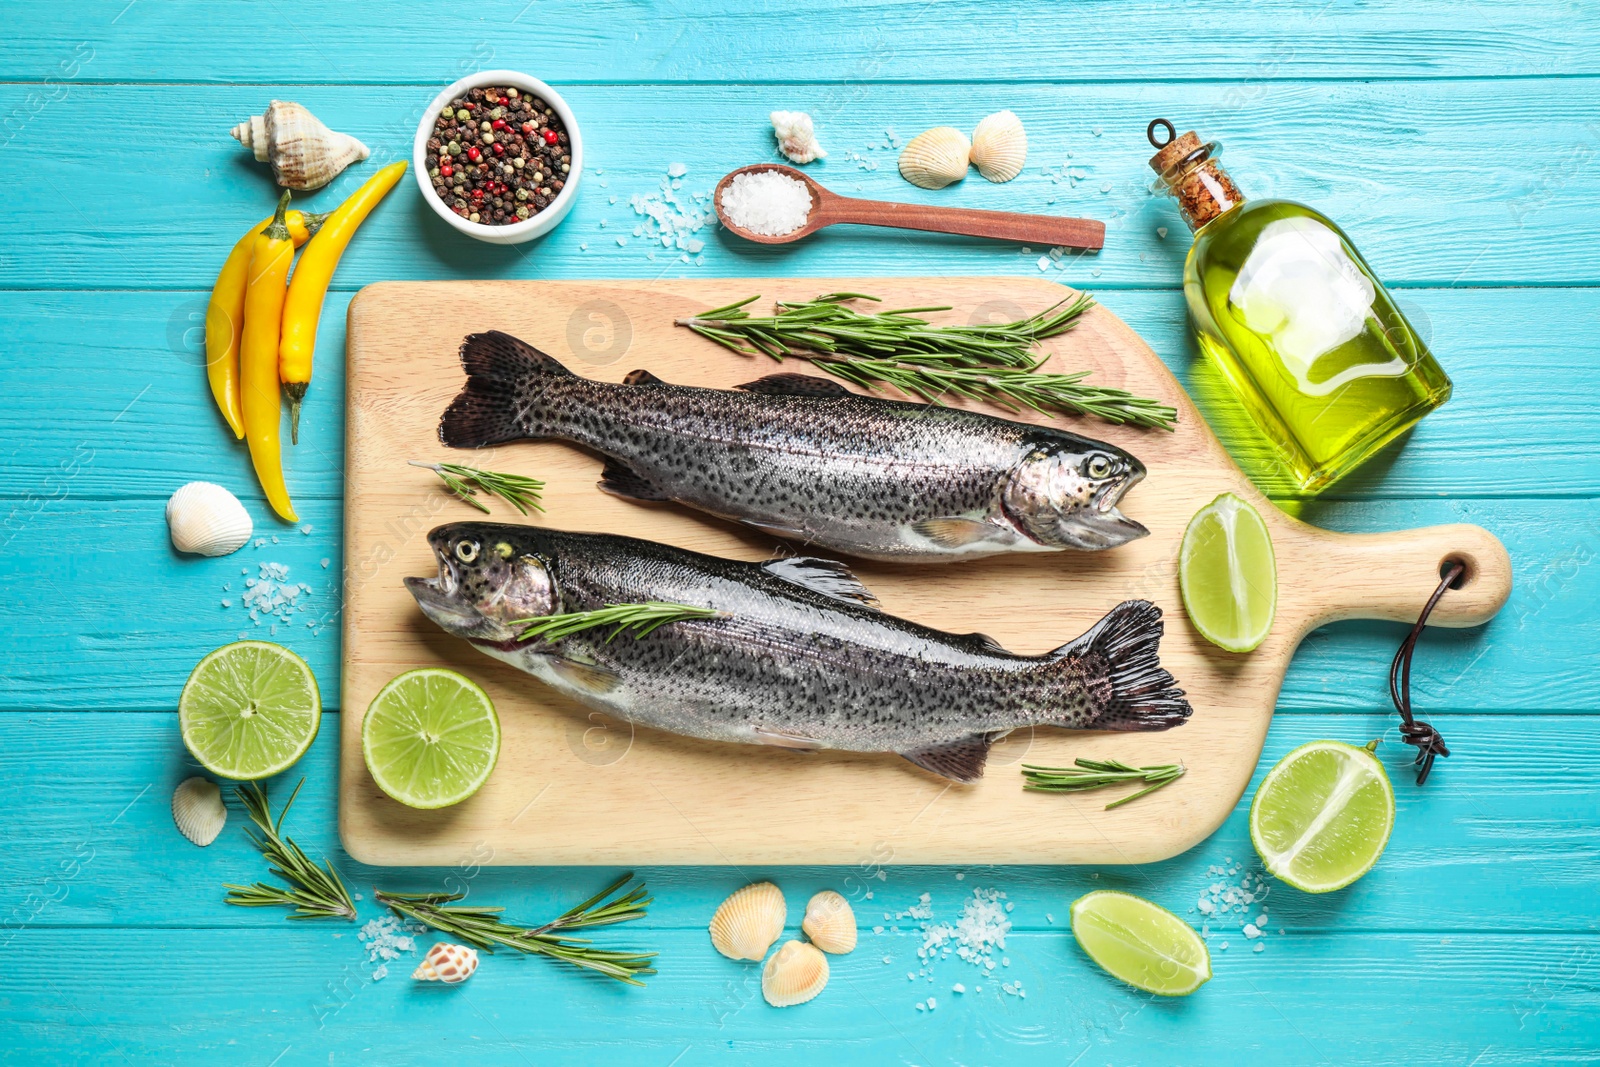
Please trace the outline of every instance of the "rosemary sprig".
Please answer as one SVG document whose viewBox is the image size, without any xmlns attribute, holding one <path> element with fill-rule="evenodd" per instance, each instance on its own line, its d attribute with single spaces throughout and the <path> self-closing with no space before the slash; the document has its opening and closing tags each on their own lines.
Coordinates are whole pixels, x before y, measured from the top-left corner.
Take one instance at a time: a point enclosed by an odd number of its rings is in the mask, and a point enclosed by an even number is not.
<svg viewBox="0 0 1600 1067">
<path fill-rule="evenodd" d="M 526 476 L 489 471 L 453 463 L 428 463 L 420 461 L 408 461 L 411 465 L 434 471 L 444 482 L 447 488 L 465 502 L 487 514 L 491 510 L 475 496 L 479 491 L 502 498 L 514 506 L 522 515 L 527 515 L 530 509 L 544 511 L 538 500 L 546 483 Z"/>
<path fill-rule="evenodd" d="M 832 375 L 870 389 L 888 385 L 937 405 L 950 396 L 989 402 L 1015 413 L 1026 407 L 1044 413 L 1088 414 L 1116 423 L 1172 429 L 1177 417 L 1174 407 L 1118 389 L 1087 384 L 1089 372 L 1047 373 L 1039 371 L 1046 358 L 1033 352 L 1036 342 L 1069 331 L 1095 302 L 1088 294 L 1078 294 L 1029 317 L 1011 323 L 935 326 L 918 315 L 949 307 L 914 307 L 864 314 L 846 305 L 850 300 L 879 300 L 863 293 L 831 293 L 803 302 L 778 302 L 773 316 L 757 317 L 745 310 L 758 295 L 675 322 L 741 355 L 804 358 Z"/>
<path fill-rule="evenodd" d="M 288 906 L 294 908 L 289 919 L 338 918 L 354 920 L 356 911 L 349 893 L 331 864 L 325 861 L 325 867 L 318 867 L 293 840 L 281 834 L 281 825 L 304 783 L 302 777 L 276 819 L 272 818 L 267 796 L 257 783 L 252 783 L 234 790 L 249 817 L 261 831 L 259 835 L 246 828 L 246 833 L 270 864 L 272 873 L 290 883 L 291 889 L 259 882 L 246 886 L 227 884 L 226 903 L 245 907 Z"/>
<path fill-rule="evenodd" d="M 588 939 L 567 936 L 566 931 L 630 921 L 644 917 L 651 901 L 642 882 L 622 893 L 633 874 L 624 874 L 605 889 L 542 926 L 530 928 L 500 920 L 504 908 L 456 904 L 463 894 L 404 894 L 375 891 L 375 900 L 399 915 L 424 924 L 490 953 L 498 945 L 526 953 L 544 955 L 634 985 L 644 985 L 638 978 L 656 973 L 651 961 L 657 953 L 595 948 Z"/>
<path fill-rule="evenodd" d="M 714 609 L 654 601 L 631 604 L 613 604 L 601 609 L 541 616 L 511 620 L 509 625 L 526 627 L 519 636 L 519 640 L 527 640 L 537 637 L 553 642 L 592 628 L 611 626 L 615 627 L 605 640 L 608 644 L 626 630 L 639 639 L 665 624 L 686 619 L 722 617 L 723 613 Z"/>
<path fill-rule="evenodd" d="M 1106 805 L 1104 810 L 1111 810 L 1162 788 L 1183 775 L 1187 769 L 1181 764 L 1135 768 L 1117 760 L 1093 760 L 1077 758 L 1073 768 L 1055 768 L 1024 764 L 1022 768 L 1025 790 L 1048 792 L 1074 792 L 1096 789 L 1129 781 L 1143 781 L 1148 783 L 1145 788 Z"/>
</svg>

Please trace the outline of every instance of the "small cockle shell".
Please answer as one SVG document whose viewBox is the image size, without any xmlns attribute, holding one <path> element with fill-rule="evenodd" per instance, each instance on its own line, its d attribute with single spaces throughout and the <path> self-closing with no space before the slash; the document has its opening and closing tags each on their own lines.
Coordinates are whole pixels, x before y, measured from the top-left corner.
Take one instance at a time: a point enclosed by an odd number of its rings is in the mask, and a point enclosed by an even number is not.
<svg viewBox="0 0 1600 1067">
<path fill-rule="evenodd" d="M 785 1007 L 804 1003 L 816 997 L 824 989 L 829 977 L 829 965 L 826 957 L 816 946 L 796 940 L 791 940 L 783 945 L 766 963 L 762 977 L 762 992 L 768 1003 L 776 1007 Z"/>
<path fill-rule="evenodd" d="M 988 116 L 976 126 L 971 142 L 970 160 L 984 178 L 992 182 L 1001 183 L 1014 179 L 1022 170 L 1027 155 L 1027 138 L 1020 119 L 1011 111 L 1005 110 Z"/>
<path fill-rule="evenodd" d="M 315 189 L 327 184 L 351 164 L 369 158 L 370 150 L 356 138 L 331 130 L 300 104 L 273 100 L 263 114 L 246 119 L 231 130 L 231 135 L 253 151 L 256 160 L 270 162 L 277 185 L 291 189 Z"/>
<path fill-rule="evenodd" d="M 169 499 L 166 508 L 166 516 L 173 545 L 178 551 L 209 556 L 221 556 L 234 552 L 248 541 L 254 528 L 249 514 L 236 497 L 224 487 L 209 482 L 190 482 L 179 488 Z"/>
<path fill-rule="evenodd" d="M 807 904 L 802 929 L 819 949 L 832 954 L 850 953 L 856 946 L 858 933 L 853 909 L 843 896 L 831 889 L 816 893 Z"/>
<path fill-rule="evenodd" d="M 479 957 L 476 950 L 468 946 L 445 942 L 438 942 L 431 946 L 413 973 L 413 979 L 424 981 L 438 981 L 448 984 L 456 984 L 469 979 L 478 967 Z"/>
<path fill-rule="evenodd" d="M 901 152 L 898 163 L 900 173 L 909 182 L 925 189 L 939 189 L 964 178 L 967 171 L 971 146 L 965 134 L 952 127 L 938 127 L 929 130 L 912 139 Z"/>
<path fill-rule="evenodd" d="M 771 882 L 763 882 L 747 886 L 730 895 L 716 910 L 708 927 L 713 945 L 722 954 L 731 959 L 760 961 L 781 934 L 786 917 L 786 905 L 781 891 Z"/>
<path fill-rule="evenodd" d="M 816 139 L 812 117 L 805 112 L 772 111 L 770 117 L 779 149 L 785 157 L 798 164 L 805 164 L 828 155 Z"/>
<path fill-rule="evenodd" d="M 197 776 L 185 780 L 175 789 L 171 803 L 173 818 L 180 832 L 193 843 L 201 847 L 208 846 L 217 838 L 226 823 L 227 813 L 221 797 L 220 789 L 213 781 Z"/>
</svg>

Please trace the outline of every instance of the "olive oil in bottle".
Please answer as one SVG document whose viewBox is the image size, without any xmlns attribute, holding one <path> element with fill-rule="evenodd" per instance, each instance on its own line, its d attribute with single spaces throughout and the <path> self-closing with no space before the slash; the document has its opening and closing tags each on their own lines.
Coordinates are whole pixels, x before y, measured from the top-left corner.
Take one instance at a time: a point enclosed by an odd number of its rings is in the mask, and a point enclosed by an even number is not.
<svg viewBox="0 0 1600 1067">
<path fill-rule="evenodd" d="M 1149 125 L 1148 138 L 1159 150 L 1149 163 L 1160 176 L 1154 188 L 1174 195 L 1195 238 L 1184 267 L 1184 290 L 1199 348 L 1211 359 L 1302 490 L 1316 493 L 1347 473 L 1449 398 L 1452 383 L 1343 231 L 1314 209 L 1286 200 L 1246 200 L 1216 161 L 1221 145 L 1201 142 L 1193 131 L 1177 136 L 1172 125 L 1160 118 Z M 1157 129 L 1165 127 L 1166 142 L 1157 141 Z"/>
</svg>

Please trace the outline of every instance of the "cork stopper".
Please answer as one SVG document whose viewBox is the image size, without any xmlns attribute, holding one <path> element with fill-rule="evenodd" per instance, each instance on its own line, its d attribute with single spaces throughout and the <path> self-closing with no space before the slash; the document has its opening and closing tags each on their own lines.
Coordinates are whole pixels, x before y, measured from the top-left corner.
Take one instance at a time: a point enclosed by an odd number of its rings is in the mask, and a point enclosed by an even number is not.
<svg viewBox="0 0 1600 1067">
<path fill-rule="evenodd" d="M 1202 142 L 1194 131 L 1177 134 L 1172 124 L 1164 119 L 1155 119 L 1147 129 L 1148 140 L 1158 150 L 1148 163 L 1160 176 L 1157 187 L 1162 187 L 1176 197 L 1185 220 L 1192 230 L 1197 230 L 1213 219 L 1244 201 L 1236 185 L 1214 160 L 1221 150 L 1220 144 Z M 1157 129 L 1165 129 L 1166 140 L 1157 140 Z"/>
<path fill-rule="evenodd" d="M 1163 174 L 1186 157 L 1200 149 L 1203 145 L 1195 131 L 1189 131 L 1176 136 L 1174 127 L 1165 119 L 1156 119 L 1150 125 L 1147 134 L 1153 146 L 1158 147 L 1158 151 L 1149 161 L 1150 166 L 1157 174 Z M 1158 126 L 1164 127 L 1167 133 L 1167 139 L 1164 144 L 1156 141 L 1155 132 Z"/>
</svg>

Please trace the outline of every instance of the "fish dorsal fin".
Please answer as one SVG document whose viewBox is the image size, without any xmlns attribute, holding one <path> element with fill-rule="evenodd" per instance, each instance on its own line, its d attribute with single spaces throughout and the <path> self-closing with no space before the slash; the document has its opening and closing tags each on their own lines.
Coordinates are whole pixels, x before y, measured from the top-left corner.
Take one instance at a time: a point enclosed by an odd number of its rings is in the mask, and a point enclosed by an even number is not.
<svg viewBox="0 0 1600 1067">
<path fill-rule="evenodd" d="M 759 394 L 816 397 L 839 397 L 853 395 L 844 386 L 826 379 L 798 373 L 777 373 L 734 387 L 739 390 Z"/>
<path fill-rule="evenodd" d="M 878 608 L 879 601 L 844 564 L 831 560 L 813 557 L 790 557 L 761 564 L 761 569 L 774 576 L 795 585 L 843 602 Z"/>
<path fill-rule="evenodd" d="M 754 736 L 757 743 L 794 750 L 813 751 L 826 747 L 818 739 L 796 732 L 776 728 L 754 727 Z"/>
<path fill-rule="evenodd" d="M 641 368 L 629 372 L 623 379 L 624 384 L 632 386 L 656 386 L 669 384 L 647 370 Z"/>
<path fill-rule="evenodd" d="M 932 745 L 899 753 L 903 758 L 932 773 L 959 783 L 972 783 L 982 776 L 991 743 L 990 735 L 974 734 L 951 742 Z"/>
<path fill-rule="evenodd" d="M 965 642 L 971 649 L 983 653 L 1010 655 L 1011 653 L 992 637 L 986 634 L 975 632 L 961 636 L 961 640 Z"/>
<path fill-rule="evenodd" d="M 607 458 L 604 464 L 601 481 L 597 484 L 601 490 L 616 496 L 643 501 L 666 501 L 672 499 L 668 493 L 618 460 Z"/>
<path fill-rule="evenodd" d="M 992 539 L 1001 534 L 1001 530 L 992 524 L 963 517 L 944 517 L 921 520 L 911 525 L 912 531 L 942 549 L 957 549 Z"/>
</svg>

